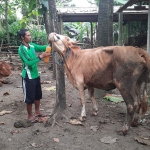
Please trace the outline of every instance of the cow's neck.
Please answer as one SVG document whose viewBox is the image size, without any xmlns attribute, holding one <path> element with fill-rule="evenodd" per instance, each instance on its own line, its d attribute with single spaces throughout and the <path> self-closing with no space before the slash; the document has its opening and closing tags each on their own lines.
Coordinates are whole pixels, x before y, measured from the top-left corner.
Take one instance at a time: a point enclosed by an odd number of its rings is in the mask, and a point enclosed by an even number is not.
<svg viewBox="0 0 150 150">
<path fill-rule="evenodd" d="M 64 64 L 66 71 L 67 76 L 69 80 L 72 84 L 73 85 L 75 86 L 74 78 L 73 77 L 71 72 L 72 72 L 73 67 L 79 56 L 78 52 L 74 52 L 72 49 L 69 53 L 68 57 L 66 59 Z M 66 53 L 65 52 L 64 56 L 68 54 L 65 54 L 67 53 L 67 50 Z"/>
</svg>

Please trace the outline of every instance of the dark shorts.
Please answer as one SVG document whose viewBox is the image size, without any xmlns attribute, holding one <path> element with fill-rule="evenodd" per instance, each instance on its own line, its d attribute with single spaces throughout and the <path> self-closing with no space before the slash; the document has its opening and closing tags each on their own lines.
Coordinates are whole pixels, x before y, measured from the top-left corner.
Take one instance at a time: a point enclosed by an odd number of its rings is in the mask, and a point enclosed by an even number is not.
<svg viewBox="0 0 150 150">
<path fill-rule="evenodd" d="M 22 78 L 22 84 L 24 96 L 24 102 L 29 104 L 33 104 L 35 100 L 39 100 L 42 99 L 42 92 L 41 88 L 40 77 L 33 79 L 29 79 L 28 76 L 26 78 Z"/>
</svg>

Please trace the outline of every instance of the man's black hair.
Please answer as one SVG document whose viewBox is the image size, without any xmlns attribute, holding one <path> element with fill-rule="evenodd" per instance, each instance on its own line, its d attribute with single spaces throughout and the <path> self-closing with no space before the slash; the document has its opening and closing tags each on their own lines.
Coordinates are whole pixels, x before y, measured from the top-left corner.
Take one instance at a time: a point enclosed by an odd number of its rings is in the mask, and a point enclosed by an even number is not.
<svg viewBox="0 0 150 150">
<path fill-rule="evenodd" d="M 21 40 L 21 36 L 25 37 L 23 36 L 25 36 L 25 32 L 29 31 L 28 30 L 23 28 L 22 29 L 21 28 L 19 32 L 18 30 L 18 35 Z"/>
</svg>

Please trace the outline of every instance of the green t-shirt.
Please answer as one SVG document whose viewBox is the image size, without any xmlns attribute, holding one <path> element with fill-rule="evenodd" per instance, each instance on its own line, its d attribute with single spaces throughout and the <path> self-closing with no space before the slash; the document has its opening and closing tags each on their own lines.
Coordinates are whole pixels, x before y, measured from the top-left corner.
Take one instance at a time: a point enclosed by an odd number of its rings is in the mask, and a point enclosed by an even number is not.
<svg viewBox="0 0 150 150">
<path fill-rule="evenodd" d="M 34 79 L 38 77 L 39 76 L 38 67 L 38 62 L 41 60 L 39 59 L 41 58 L 37 57 L 36 52 L 44 52 L 46 49 L 47 45 L 43 46 L 38 45 L 34 43 L 29 43 L 29 47 L 24 46 L 26 45 L 21 44 L 18 49 L 18 53 L 21 59 L 22 65 L 22 77 L 25 78 L 27 73 L 27 76 L 28 74 L 29 79 Z"/>
</svg>

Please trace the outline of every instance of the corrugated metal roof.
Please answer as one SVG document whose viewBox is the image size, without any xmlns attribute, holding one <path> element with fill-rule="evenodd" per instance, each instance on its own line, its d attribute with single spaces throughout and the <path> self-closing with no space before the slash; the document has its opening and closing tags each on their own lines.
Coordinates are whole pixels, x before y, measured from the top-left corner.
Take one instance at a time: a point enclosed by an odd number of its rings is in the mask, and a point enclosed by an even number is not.
<svg viewBox="0 0 150 150">
<path fill-rule="evenodd" d="M 57 9 L 58 15 L 60 20 L 61 18 L 63 22 L 97 22 L 98 18 L 98 7 L 92 7 L 88 8 L 84 7 L 71 7 L 61 8 L 57 7 Z M 134 7 L 138 5 L 134 5 L 129 7 L 125 10 L 123 12 L 124 17 L 122 18 L 127 21 L 132 21 L 147 20 L 148 14 L 148 10 L 135 10 Z M 121 7 L 119 6 L 114 6 L 113 9 L 113 18 L 114 22 L 117 22 L 118 20 L 118 14 L 117 10 Z M 148 8 L 148 6 L 145 7 Z"/>
</svg>

